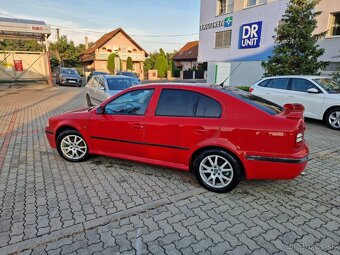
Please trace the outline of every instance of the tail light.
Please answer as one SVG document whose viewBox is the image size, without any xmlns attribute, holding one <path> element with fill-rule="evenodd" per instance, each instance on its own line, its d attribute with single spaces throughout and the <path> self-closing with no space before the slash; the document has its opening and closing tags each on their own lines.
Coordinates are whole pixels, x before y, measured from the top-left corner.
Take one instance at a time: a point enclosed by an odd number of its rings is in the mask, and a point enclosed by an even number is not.
<svg viewBox="0 0 340 255">
<path fill-rule="evenodd" d="M 252 93 L 254 90 L 254 88 L 250 87 L 249 89 L 249 93 Z"/>
<path fill-rule="evenodd" d="M 301 132 L 297 134 L 296 138 L 296 142 L 297 144 L 302 142 L 304 137 L 304 134 Z"/>
</svg>

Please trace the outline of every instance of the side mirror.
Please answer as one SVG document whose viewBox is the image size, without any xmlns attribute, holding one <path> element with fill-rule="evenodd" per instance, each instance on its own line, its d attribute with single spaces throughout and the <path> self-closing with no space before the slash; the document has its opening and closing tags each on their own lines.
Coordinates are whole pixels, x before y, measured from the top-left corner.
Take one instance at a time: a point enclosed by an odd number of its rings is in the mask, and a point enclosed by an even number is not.
<svg viewBox="0 0 340 255">
<path fill-rule="evenodd" d="M 317 94 L 319 93 L 319 90 L 315 88 L 311 88 L 307 90 L 308 93 Z"/>
<path fill-rule="evenodd" d="M 96 112 L 96 114 L 100 114 L 99 115 L 104 113 L 104 108 L 102 106 L 98 106 L 100 107 L 97 107 Z"/>
<path fill-rule="evenodd" d="M 104 86 L 99 86 L 98 89 L 104 91 L 106 90 Z"/>
</svg>

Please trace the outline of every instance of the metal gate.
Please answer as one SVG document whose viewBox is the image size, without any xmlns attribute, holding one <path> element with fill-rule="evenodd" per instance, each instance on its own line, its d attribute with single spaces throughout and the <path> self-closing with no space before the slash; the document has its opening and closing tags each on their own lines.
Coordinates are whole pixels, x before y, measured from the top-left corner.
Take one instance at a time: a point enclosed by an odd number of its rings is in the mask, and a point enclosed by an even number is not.
<svg viewBox="0 0 340 255">
<path fill-rule="evenodd" d="M 22 81 L 49 81 L 50 77 L 50 73 L 49 62 L 47 53 L 43 52 L 39 52 L 7 51 L 2 51 L 0 54 L 0 81 L 7 81 L 11 82 Z"/>
</svg>

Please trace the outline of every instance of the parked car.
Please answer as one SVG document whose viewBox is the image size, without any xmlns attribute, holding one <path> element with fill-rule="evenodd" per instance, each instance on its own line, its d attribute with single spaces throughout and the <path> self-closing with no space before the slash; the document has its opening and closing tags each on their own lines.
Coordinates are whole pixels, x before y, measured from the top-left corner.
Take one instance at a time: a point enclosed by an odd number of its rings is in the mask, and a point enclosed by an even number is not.
<svg viewBox="0 0 340 255">
<path fill-rule="evenodd" d="M 124 71 L 126 72 L 118 72 L 117 75 L 122 75 L 127 76 L 138 79 L 140 83 L 141 81 L 138 76 L 137 73 L 132 72 L 128 72 Z"/>
<path fill-rule="evenodd" d="M 93 105 L 98 105 L 112 96 L 117 94 L 123 90 L 135 85 L 139 85 L 141 83 L 134 78 L 126 76 L 100 75 L 94 75 L 89 81 L 85 87 L 86 91 L 86 95 L 85 96 L 87 104 L 89 107 Z"/>
<path fill-rule="evenodd" d="M 76 69 L 72 68 L 68 68 L 60 67 L 57 72 L 56 75 L 56 83 L 60 85 L 68 85 L 81 87 L 82 85 L 82 79 L 80 75 L 78 73 Z"/>
<path fill-rule="evenodd" d="M 109 73 L 96 71 L 92 71 L 89 75 L 87 79 L 87 83 L 93 76 L 100 75 L 109 75 Z"/>
<path fill-rule="evenodd" d="M 265 78 L 259 81 L 250 87 L 249 93 L 256 95 L 276 103 L 282 106 L 287 103 L 299 103 L 305 106 L 305 117 L 324 121 L 332 129 L 340 130 L 340 84 L 327 77 L 313 76 L 277 76 L 275 77 Z"/>
<path fill-rule="evenodd" d="M 85 160 L 90 153 L 153 164 L 194 172 L 199 182 L 207 189 L 216 192 L 226 192 L 235 188 L 242 179 L 291 179 L 297 177 L 306 167 L 309 151 L 304 139 L 305 126 L 303 116 L 303 106 L 298 104 L 288 104 L 283 108 L 273 103 L 235 88 L 224 88 L 213 86 L 176 85 L 172 84 L 135 86 L 123 91 L 107 100 L 98 107 L 81 110 L 60 115 L 50 118 L 46 131 L 47 138 L 51 146 L 57 149 L 60 155 L 68 161 L 77 162 Z"/>
</svg>

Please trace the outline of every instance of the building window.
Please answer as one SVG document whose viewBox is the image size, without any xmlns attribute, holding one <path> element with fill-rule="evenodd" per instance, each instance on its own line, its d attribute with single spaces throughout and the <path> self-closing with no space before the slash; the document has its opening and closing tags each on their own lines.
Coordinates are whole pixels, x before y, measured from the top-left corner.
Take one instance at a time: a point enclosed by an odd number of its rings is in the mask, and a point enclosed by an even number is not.
<svg viewBox="0 0 340 255">
<path fill-rule="evenodd" d="M 234 8 L 234 0 L 217 0 L 217 15 L 219 15 L 233 12 Z"/>
<path fill-rule="evenodd" d="M 223 48 L 230 47 L 231 45 L 231 40 L 232 30 L 228 30 L 219 32 L 216 33 L 215 42 L 215 48 Z"/>
<path fill-rule="evenodd" d="M 266 3 L 267 0 L 245 0 L 245 7 L 249 7 L 257 5 Z"/>
<path fill-rule="evenodd" d="M 331 15 L 331 20 L 329 32 L 330 34 L 328 35 L 333 36 L 340 36 L 340 13 L 335 13 Z"/>
</svg>

